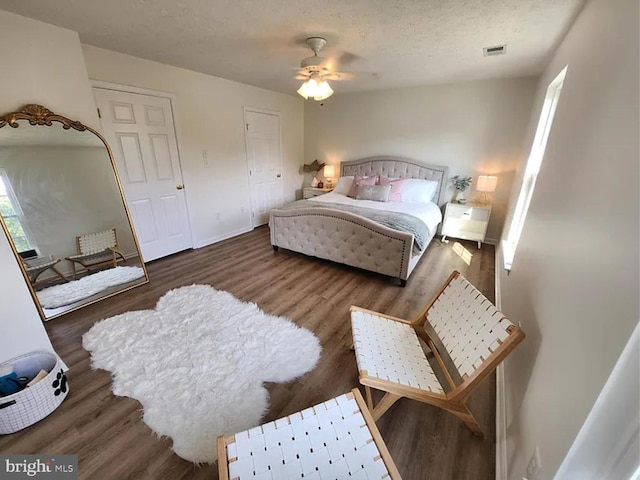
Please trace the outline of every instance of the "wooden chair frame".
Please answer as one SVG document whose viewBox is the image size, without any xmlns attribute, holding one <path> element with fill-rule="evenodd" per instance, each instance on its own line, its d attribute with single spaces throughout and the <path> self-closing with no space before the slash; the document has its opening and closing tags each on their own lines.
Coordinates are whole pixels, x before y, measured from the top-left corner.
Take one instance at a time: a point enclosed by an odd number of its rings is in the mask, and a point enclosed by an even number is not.
<svg viewBox="0 0 640 480">
<path fill-rule="evenodd" d="M 85 270 L 89 271 L 94 268 L 101 267 L 107 265 L 117 266 L 118 259 L 121 259 L 126 264 L 126 259 L 123 253 L 119 250 L 119 246 L 117 230 L 113 228 L 115 240 L 115 247 L 108 247 L 102 252 L 92 254 L 88 254 L 81 257 L 78 256 L 82 255 L 80 242 L 81 236 L 76 236 L 76 248 L 79 255 L 66 257 L 66 259 L 71 263 L 72 269 L 72 275 L 75 280 L 77 275 L 76 264 L 80 264 Z M 106 252 L 110 252 L 112 258 L 96 262 L 92 262 L 89 260 L 100 256 L 104 256 Z"/>
<path fill-rule="evenodd" d="M 22 262 L 29 279 L 30 283 L 35 287 L 38 283 L 37 279 L 39 278 L 41 274 L 48 270 L 52 270 L 57 276 L 65 282 L 69 281 L 64 274 L 63 274 L 55 267 L 62 259 L 53 259 L 47 262 L 40 265 L 31 265 L 27 259 L 21 259 Z M 45 282 L 55 277 L 51 277 L 44 280 L 41 282 Z"/>
<path fill-rule="evenodd" d="M 359 381 L 365 388 L 367 404 L 376 422 L 392 406 L 400 399 L 404 397 L 419 401 L 447 410 L 459 418 L 475 435 L 483 435 L 484 431 L 466 405 L 469 396 L 486 377 L 493 372 L 504 359 L 526 336 L 516 325 L 510 325 L 507 329 L 508 336 L 482 363 L 471 375 L 463 379 L 450 356 L 428 319 L 429 310 L 451 281 L 461 275 L 455 270 L 433 298 L 414 320 L 410 321 L 382 314 L 354 306 L 349 311 L 361 311 L 411 326 L 419 338 L 427 344 L 430 350 L 428 357 L 433 356 L 446 380 L 447 385 L 440 383 L 446 393 L 442 394 L 396 383 L 368 375 L 366 370 L 359 371 Z M 374 406 L 371 388 L 386 392 L 384 397 Z"/>
</svg>

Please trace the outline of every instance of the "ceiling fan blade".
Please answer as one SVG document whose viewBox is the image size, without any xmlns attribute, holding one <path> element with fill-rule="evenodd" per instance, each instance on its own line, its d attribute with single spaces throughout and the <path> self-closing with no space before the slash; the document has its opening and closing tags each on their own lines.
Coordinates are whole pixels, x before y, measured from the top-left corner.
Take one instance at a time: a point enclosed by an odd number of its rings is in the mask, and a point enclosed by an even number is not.
<svg viewBox="0 0 640 480">
<path fill-rule="evenodd" d="M 347 66 L 358 61 L 363 59 L 363 57 L 357 55 L 349 52 L 343 52 L 337 60 L 337 65 L 341 66 L 339 67 Z"/>
<path fill-rule="evenodd" d="M 356 73 L 348 72 L 333 72 L 323 75 L 324 78 L 328 80 L 339 81 L 344 81 L 353 80 L 357 75 Z"/>
<path fill-rule="evenodd" d="M 297 80 L 308 80 L 309 78 L 309 76 L 307 75 L 298 75 L 294 77 Z"/>
</svg>

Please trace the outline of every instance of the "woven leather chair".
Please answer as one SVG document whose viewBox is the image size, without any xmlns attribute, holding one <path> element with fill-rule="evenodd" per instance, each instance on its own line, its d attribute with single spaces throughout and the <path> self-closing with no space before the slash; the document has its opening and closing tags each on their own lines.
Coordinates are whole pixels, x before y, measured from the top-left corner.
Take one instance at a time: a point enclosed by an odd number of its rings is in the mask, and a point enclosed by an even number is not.
<svg viewBox="0 0 640 480">
<path fill-rule="evenodd" d="M 287 478 L 336 479 L 402 480 L 399 473 L 359 391 L 355 389 L 348 393 L 285 417 L 234 435 L 217 437 L 219 480 L 271 479 L 278 480 Z"/>
<path fill-rule="evenodd" d="M 435 297 L 412 322 L 351 306 L 352 330 L 360 381 L 365 387 L 368 406 L 375 420 L 379 419 L 396 401 L 403 397 L 414 399 L 445 409 L 460 418 L 474 434 L 481 436 L 484 432 L 466 405 L 469 395 L 525 337 L 524 333 L 508 319 L 458 272 L 454 271 Z M 374 408 L 371 387 L 387 392 Z M 431 350 L 425 355 L 421 341 Z"/>
<path fill-rule="evenodd" d="M 70 281 L 55 267 L 62 260 L 49 257 L 49 258 L 21 259 L 30 281 L 33 286 L 36 286 L 38 282 L 37 280 L 40 275 L 46 271 L 49 270 L 53 271 L 58 277 L 66 282 Z M 49 279 L 45 279 L 46 282 Z"/>
<path fill-rule="evenodd" d="M 72 266 L 73 278 L 76 278 L 76 264 L 79 264 L 87 270 L 109 265 L 116 268 L 118 259 L 126 263 L 126 259 L 122 253 L 118 248 L 118 238 L 116 229 L 113 228 L 106 231 L 82 235 L 76 237 L 77 253 L 76 255 L 66 257 L 66 260 L 70 261 Z"/>
</svg>

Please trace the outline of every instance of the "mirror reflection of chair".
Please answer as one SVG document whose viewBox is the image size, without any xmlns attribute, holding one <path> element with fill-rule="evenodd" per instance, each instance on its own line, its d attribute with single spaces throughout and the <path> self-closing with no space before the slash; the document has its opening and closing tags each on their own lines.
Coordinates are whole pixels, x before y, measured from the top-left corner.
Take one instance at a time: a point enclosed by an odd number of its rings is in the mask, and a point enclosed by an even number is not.
<svg viewBox="0 0 640 480">
<path fill-rule="evenodd" d="M 39 276 L 46 271 L 49 270 L 53 271 L 57 276 L 66 282 L 70 281 L 55 267 L 62 259 L 55 259 L 50 257 L 48 258 L 35 258 L 31 259 L 27 258 L 22 258 L 23 265 L 31 283 L 35 287 Z"/>
<path fill-rule="evenodd" d="M 524 333 L 512 323 L 456 270 L 435 297 L 414 321 L 409 321 L 351 306 L 351 317 L 353 338 L 361 384 L 365 386 L 368 406 L 376 422 L 397 400 L 404 397 L 427 403 L 454 413 L 475 435 L 483 435 L 483 430 L 466 405 L 469 396 L 476 388 L 525 337 Z M 371 388 L 384 391 L 385 395 L 374 408 Z M 426 356 L 421 342 L 432 351 Z"/>
<path fill-rule="evenodd" d="M 77 264 L 81 265 L 87 271 L 108 265 L 116 268 L 118 260 L 122 260 L 126 264 L 126 259 L 118 246 L 118 238 L 116 229 L 113 228 L 108 230 L 100 232 L 81 235 L 76 237 L 76 242 L 78 254 L 66 257 L 72 266 L 73 277 L 75 280 L 77 273 Z"/>
</svg>

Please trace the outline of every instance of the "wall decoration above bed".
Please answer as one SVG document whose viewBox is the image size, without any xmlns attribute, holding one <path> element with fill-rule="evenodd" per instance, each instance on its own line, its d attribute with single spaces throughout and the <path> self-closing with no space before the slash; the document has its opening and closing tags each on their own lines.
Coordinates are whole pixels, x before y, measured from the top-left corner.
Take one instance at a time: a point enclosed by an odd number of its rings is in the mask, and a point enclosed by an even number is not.
<svg viewBox="0 0 640 480">
<path fill-rule="evenodd" d="M 334 191 L 312 199 L 299 201 L 271 211 L 270 217 L 271 243 L 275 251 L 282 248 L 311 256 L 330 260 L 397 278 L 403 287 L 426 250 L 442 219 L 440 207 L 444 204 L 448 167 L 427 164 L 407 158 L 388 156 L 377 156 L 342 162 L 341 167 L 341 177 Z M 377 183 L 383 178 L 388 185 L 406 178 L 403 187 L 407 193 L 396 192 L 395 201 L 391 201 L 394 194 L 393 185 L 389 193 L 388 201 L 349 198 L 346 193 L 359 178 L 370 185 Z M 352 176 L 355 180 L 346 179 Z"/>
</svg>

